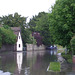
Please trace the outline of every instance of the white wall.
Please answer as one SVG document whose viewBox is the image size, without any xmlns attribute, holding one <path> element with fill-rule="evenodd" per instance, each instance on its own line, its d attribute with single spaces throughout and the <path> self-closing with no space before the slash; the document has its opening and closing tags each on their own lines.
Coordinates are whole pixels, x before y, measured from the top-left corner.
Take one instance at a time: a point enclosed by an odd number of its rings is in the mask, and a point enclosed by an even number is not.
<svg viewBox="0 0 75 75">
<path fill-rule="evenodd" d="M 17 51 L 23 51 L 23 45 L 21 36 L 20 31 L 18 36 L 17 43 Z"/>
</svg>

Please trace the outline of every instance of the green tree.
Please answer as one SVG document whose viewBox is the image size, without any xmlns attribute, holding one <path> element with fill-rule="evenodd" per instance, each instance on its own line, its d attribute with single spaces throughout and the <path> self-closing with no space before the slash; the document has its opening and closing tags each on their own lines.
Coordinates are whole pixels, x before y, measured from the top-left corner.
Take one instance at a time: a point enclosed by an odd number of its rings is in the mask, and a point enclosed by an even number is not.
<svg viewBox="0 0 75 75">
<path fill-rule="evenodd" d="M 71 48 L 73 53 L 71 53 L 75 55 L 75 36 L 73 36 L 70 42 L 71 44 Z"/>
<path fill-rule="evenodd" d="M 23 17 L 17 13 L 14 13 L 14 15 L 12 14 L 10 14 L 7 16 L 0 17 L 0 24 L 3 25 L 4 28 L 13 27 L 21 27 L 21 31 L 23 43 L 24 47 L 27 42 L 28 37 L 29 39 L 29 32 L 27 28 L 26 21 L 26 17 Z M 26 26 L 26 30 L 25 28 Z"/>
<path fill-rule="evenodd" d="M 27 39 L 29 39 L 29 35 L 32 33 L 30 31 L 27 27 L 26 30 L 24 26 L 22 26 L 21 29 L 21 33 L 23 41 L 23 45 L 26 46 L 26 44 L 29 40 Z"/>
<path fill-rule="evenodd" d="M 16 42 L 16 36 L 13 32 L 13 31 L 9 29 L 4 29 L 6 28 L 2 27 L 0 29 L 0 48 L 2 44 L 15 44 Z"/>
<path fill-rule="evenodd" d="M 51 34 L 54 40 L 54 44 L 55 43 L 59 44 L 63 46 L 67 46 L 69 49 L 70 45 L 70 41 L 75 32 L 75 28 L 74 30 L 75 26 L 75 20 L 74 22 L 75 14 L 75 0 L 57 0 L 54 6 L 52 7 L 52 11 L 49 16 L 50 28 L 49 26 L 51 33 Z"/>
<path fill-rule="evenodd" d="M 0 49 L 2 45 L 2 40 L 1 29 L 0 31 Z"/>
<path fill-rule="evenodd" d="M 30 35 L 27 43 L 30 44 L 36 44 L 36 39 L 34 39 L 34 38 L 31 33 Z"/>
<path fill-rule="evenodd" d="M 35 29 L 39 32 L 40 32 L 42 37 L 43 37 L 43 44 L 46 45 L 50 45 L 51 43 L 51 39 L 49 27 L 48 17 L 49 19 L 48 14 L 49 13 L 42 12 L 38 14 L 38 19 L 37 17 L 36 25 Z"/>
<path fill-rule="evenodd" d="M 35 30 L 36 32 L 35 28 L 36 26 L 37 16 L 33 16 L 32 20 L 31 18 L 30 21 L 28 24 L 30 28 L 30 31 L 34 32 Z"/>
<path fill-rule="evenodd" d="M 43 44 L 46 45 L 50 45 L 51 43 L 51 39 L 49 27 L 48 17 L 48 13 L 42 12 L 39 13 L 39 14 L 31 19 L 29 23 L 30 29 L 32 31 L 36 31 L 40 33 L 43 38 Z"/>
<path fill-rule="evenodd" d="M 8 25 L 10 27 L 17 27 L 25 25 L 24 26 L 26 25 L 26 17 L 23 17 L 17 13 L 14 13 L 14 15 L 12 14 L 10 14 L 7 16 L 0 17 L 0 24 L 4 25 Z"/>
</svg>

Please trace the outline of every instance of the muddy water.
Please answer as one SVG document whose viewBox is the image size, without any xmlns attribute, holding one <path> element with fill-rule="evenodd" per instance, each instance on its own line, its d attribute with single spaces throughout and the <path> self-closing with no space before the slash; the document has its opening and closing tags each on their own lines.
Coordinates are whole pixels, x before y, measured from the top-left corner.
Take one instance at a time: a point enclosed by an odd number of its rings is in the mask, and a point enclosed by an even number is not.
<svg viewBox="0 0 75 75">
<path fill-rule="evenodd" d="M 52 72 L 48 72 L 47 70 L 48 66 L 51 61 L 57 61 L 57 59 L 56 52 L 50 51 L 35 51 L 33 52 L 12 52 L 4 53 L 0 53 L 0 73 L 2 72 L 2 74 L 1 74 L 0 75 L 2 75 L 3 74 L 4 75 L 12 75 L 10 74 L 15 75 L 75 75 L 75 66 L 73 65 L 69 65 L 70 67 L 65 70 L 61 72 L 56 72 L 58 73 L 54 72 L 56 73 Z"/>
</svg>

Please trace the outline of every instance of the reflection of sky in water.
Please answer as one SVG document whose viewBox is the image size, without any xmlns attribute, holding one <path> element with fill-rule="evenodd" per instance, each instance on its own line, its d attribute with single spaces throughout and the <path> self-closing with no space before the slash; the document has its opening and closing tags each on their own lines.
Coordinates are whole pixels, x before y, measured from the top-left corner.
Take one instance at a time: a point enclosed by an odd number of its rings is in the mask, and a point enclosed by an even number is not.
<svg viewBox="0 0 75 75">
<path fill-rule="evenodd" d="M 11 73 L 9 72 L 4 72 L 0 70 L 0 75 L 11 75 Z"/>
</svg>

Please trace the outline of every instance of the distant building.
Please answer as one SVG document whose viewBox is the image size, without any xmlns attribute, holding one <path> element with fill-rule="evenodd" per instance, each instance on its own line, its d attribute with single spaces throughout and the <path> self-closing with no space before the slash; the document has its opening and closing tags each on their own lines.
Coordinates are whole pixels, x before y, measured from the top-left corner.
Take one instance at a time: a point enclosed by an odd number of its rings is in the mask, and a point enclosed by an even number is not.
<svg viewBox="0 0 75 75">
<path fill-rule="evenodd" d="M 17 40 L 15 45 L 14 48 L 16 51 L 22 51 L 23 49 L 23 44 L 21 34 L 21 28 L 19 27 L 11 27 L 11 28 L 16 36 L 18 37 L 16 38 Z"/>
</svg>

